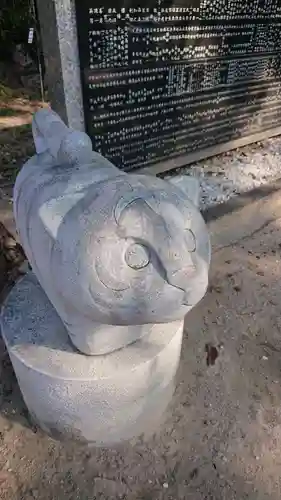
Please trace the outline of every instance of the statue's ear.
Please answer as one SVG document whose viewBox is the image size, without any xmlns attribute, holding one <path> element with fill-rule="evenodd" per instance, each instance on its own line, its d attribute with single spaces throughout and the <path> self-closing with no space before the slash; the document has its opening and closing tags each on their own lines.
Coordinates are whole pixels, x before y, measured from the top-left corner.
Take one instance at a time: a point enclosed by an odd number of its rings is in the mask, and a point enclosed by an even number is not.
<svg viewBox="0 0 281 500">
<path fill-rule="evenodd" d="M 176 186 L 178 188 L 182 190 L 190 201 L 197 207 L 199 207 L 200 201 L 200 184 L 198 179 L 194 177 L 186 175 L 181 175 L 183 176 L 175 176 L 169 179 L 168 178 L 169 182 Z"/>
</svg>

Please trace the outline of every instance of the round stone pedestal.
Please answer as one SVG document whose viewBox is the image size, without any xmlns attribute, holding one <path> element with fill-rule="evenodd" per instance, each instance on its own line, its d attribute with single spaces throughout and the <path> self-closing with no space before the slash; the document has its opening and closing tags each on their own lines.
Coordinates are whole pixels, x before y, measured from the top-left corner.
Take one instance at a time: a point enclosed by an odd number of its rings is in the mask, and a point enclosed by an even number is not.
<svg viewBox="0 0 281 500">
<path fill-rule="evenodd" d="M 41 427 L 56 439 L 73 439 L 93 445 L 109 446 L 137 436 L 144 432 L 153 430 L 169 402 L 173 391 L 173 382 L 179 361 L 182 339 L 183 322 L 179 321 L 167 324 L 149 326 L 149 333 L 133 344 L 107 355 L 87 356 L 77 351 L 70 341 L 65 327 L 33 274 L 29 273 L 14 286 L 3 307 L 1 322 L 3 336 L 26 404 L 32 416 Z"/>
</svg>

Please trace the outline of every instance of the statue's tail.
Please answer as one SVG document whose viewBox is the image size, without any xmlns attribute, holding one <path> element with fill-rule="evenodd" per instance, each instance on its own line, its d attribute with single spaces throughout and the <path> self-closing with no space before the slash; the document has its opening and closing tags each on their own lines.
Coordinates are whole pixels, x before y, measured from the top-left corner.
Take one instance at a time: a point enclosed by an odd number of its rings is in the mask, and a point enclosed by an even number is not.
<svg viewBox="0 0 281 500">
<path fill-rule="evenodd" d="M 32 124 L 33 137 L 37 154 L 45 153 L 47 152 L 56 160 L 60 163 L 90 163 L 92 156 L 92 144 L 90 139 L 85 133 L 73 130 L 67 127 L 58 114 L 53 111 L 49 108 L 45 108 L 38 111 L 34 116 Z"/>
<path fill-rule="evenodd" d="M 43 153 L 48 151 L 53 157 L 57 157 L 58 152 L 62 141 L 70 132 L 70 130 L 64 123 L 57 114 L 49 108 L 39 110 L 34 116 L 32 125 L 32 129 L 35 146 L 37 154 Z"/>
</svg>

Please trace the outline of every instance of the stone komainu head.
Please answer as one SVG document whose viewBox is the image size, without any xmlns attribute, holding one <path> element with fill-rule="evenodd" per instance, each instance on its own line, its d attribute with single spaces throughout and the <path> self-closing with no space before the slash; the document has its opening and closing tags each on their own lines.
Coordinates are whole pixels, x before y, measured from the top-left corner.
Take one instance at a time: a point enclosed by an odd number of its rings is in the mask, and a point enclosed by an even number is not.
<svg viewBox="0 0 281 500">
<path fill-rule="evenodd" d="M 16 220 L 21 240 L 34 272 L 43 288 L 69 330 L 83 328 L 83 321 L 113 325 L 140 325 L 152 323 L 163 323 L 180 319 L 204 296 L 207 287 L 210 256 L 210 245 L 206 226 L 197 207 L 192 201 L 198 188 L 193 179 L 175 183 L 139 174 L 127 174 L 119 170 L 103 157 L 92 151 L 90 140 L 85 134 L 71 131 L 64 125 L 56 114 L 48 110 L 41 110 L 35 116 L 33 126 L 37 155 L 27 162 L 17 178 L 14 195 Z"/>
</svg>

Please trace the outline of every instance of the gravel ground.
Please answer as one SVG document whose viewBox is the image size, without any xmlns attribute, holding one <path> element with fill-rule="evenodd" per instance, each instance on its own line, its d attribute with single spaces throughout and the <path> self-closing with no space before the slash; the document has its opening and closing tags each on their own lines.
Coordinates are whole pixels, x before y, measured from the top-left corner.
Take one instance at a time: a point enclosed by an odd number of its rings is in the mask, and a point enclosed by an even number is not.
<svg viewBox="0 0 281 500">
<path fill-rule="evenodd" d="M 202 195 L 201 204 L 201 209 L 204 210 L 210 207 L 227 201 L 231 198 L 240 194 L 251 190 L 281 177 L 281 137 L 276 137 L 216 156 L 197 163 L 193 165 L 174 170 L 165 175 L 167 179 L 175 175 L 181 175 L 185 174 L 197 177 L 200 181 Z"/>
</svg>

